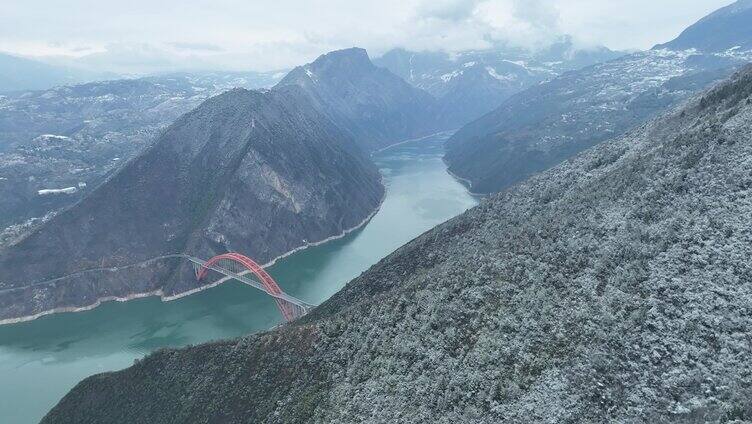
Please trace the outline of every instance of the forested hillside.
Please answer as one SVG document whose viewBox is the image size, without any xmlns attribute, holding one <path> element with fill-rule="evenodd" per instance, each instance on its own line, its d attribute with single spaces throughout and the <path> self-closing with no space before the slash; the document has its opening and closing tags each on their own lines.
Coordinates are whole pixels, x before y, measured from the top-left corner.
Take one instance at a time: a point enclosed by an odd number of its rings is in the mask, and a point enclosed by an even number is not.
<svg viewBox="0 0 752 424">
<path fill-rule="evenodd" d="M 588 422 L 729 422 L 752 419 L 752 346 L 749 339 L 752 310 L 752 67 L 678 110 L 590 150 L 507 191 L 494 195 L 472 210 L 428 232 L 381 261 L 301 321 L 243 339 L 155 353 L 126 370 L 85 379 L 52 410 L 43 423 L 318 422 L 325 423 Z"/>
</svg>

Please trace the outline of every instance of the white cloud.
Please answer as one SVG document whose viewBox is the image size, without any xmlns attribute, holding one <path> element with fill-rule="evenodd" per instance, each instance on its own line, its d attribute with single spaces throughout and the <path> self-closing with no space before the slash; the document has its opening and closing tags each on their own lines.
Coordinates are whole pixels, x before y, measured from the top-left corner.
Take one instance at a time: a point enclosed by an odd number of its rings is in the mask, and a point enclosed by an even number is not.
<svg viewBox="0 0 752 424">
<path fill-rule="evenodd" d="M 545 45 L 562 33 L 568 33 L 586 44 L 605 44 L 613 48 L 646 48 L 674 37 L 685 27 L 711 11 L 727 4 L 732 0 L 627 0 L 616 2 L 597 0 L 387 0 L 377 1 L 339 0 L 163 0 L 131 0 L 124 2 L 93 0 L 69 0 L 62 2 L 43 0 L 4 0 L 0 23 L 0 50 L 61 61 L 76 61 L 89 67 L 120 72 L 152 72 L 156 70 L 196 69 L 247 69 L 268 70 L 286 68 L 307 61 L 328 50 L 353 46 L 365 47 L 374 55 L 393 47 L 452 51 L 487 48 L 497 41 L 529 46 Z"/>
<path fill-rule="evenodd" d="M 478 5 L 482 1 L 478 0 L 436 0 L 434 1 L 426 1 L 419 3 L 416 9 L 416 15 L 421 18 L 432 18 L 451 21 L 462 21 L 472 17 Z"/>
<path fill-rule="evenodd" d="M 615 2 L 610 2 L 599 0 L 559 0 L 560 22 L 560 30 L 576 35 L 582 41 L 592 44 L 604 44 L 615 49 L 649 48 L 656 44 L 669 41 L 677 36 L 685 28 L 711 12 L 734 2 L 733 0 L 634 0 Z M 565 4 L 572 7 L 564 7 Z"/>
</svg>

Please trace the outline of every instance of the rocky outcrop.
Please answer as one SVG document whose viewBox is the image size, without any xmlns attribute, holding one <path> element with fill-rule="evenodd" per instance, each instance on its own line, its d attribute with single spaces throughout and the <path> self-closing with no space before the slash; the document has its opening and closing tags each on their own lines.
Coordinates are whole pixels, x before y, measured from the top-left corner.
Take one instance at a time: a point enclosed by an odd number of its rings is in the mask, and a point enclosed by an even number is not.
<svg viewBox="0 0 752 424">
<path fill-rule="evenodd" d="M 299 322 L 243 339 L 155 353 L 126 370 L 93 376 L 80 383 L 44 418 L 43 423 L 98 422 L 119 423 L 236 422 L 418 423 L 501 422 L 731 422 L 752 417 L 752 350 L 747 332 L 752 325 L 752 230 L 752 68 L 747 70 L 678 111 L 636 129 L 625 136 L 600 145 L 509 190 L 490 197 L 479 206 L 425 234 L 381 261 Z"/>
<path fill-rule="evenodd" d="M 265 92 L 237 89 L 212 98 L 171 125 L 154 144 L 73 207 L 67 209 L 18 242 L 0 251 L 0 321 L 33 316 L 49 311 L 89 307 L 101 299 L 126 298 L 147 293 L 173 297 L 198 288 L 189 263 L 171 258 L 151 260 L 168 254 L 185 253 L 205 258 L 227 251 L 241 251 L 264 264 L 291 250 L 336 235 L 362 223 L 378 206 L 383 196 L 379 173 L 346 133 L 330 120 L 299 87 L 289 86 Z"/>
<path fill-rule="evenodd" d="M 434 98 L 424 91 L 413 87 L 397 76 L 385 69 L 375 66 L 370 60 L 365 50 L 357 48 L 329 52 L 310 64 L 294 68 L 276 87 L 282 87 L 292 85 L 299 86 L 314 99 L 319 109 L 325 111 L 330 118 L 342 128 L 352 134 L 358 145 L 366 151 L 373 151 L 405 139 L 427 135 L 435 132 L 438 127 L 432 113 Z"/>
<path fill-rule="evenodd" d="M 686 50 L 690 47 L 682 45 L 680 50 L 659 48 L 626 56 L 612 61 L 565 74 L 546 83 L 534 86 L 512 97 L 495 110 L 462 128 L 448 141 L 446 159 L 451 172 L 470 183 L 473 192 L 488 193 L 499 191 L 563 161 L 596 144 L 622 134 L 631 128 L 680 103 L 699 91 L 728 76 L 736 69 L 752 60 L 752 50 L 731 49 L 732 45 L 713 51 Z M 728 26 L 742 42 L 749 25 Z"/>
</svg>

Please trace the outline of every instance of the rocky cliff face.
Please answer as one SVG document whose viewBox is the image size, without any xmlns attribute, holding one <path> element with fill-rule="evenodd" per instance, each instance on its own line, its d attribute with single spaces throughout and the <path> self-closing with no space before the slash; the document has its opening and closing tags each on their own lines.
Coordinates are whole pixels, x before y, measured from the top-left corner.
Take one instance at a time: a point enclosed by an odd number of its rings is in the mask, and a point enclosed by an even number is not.
<svg viewBox="0 0 752 424">
<path fill-rule="evenodd" d="M 385 69 L 377 67 L 371 62 L 365 50 L 356 48 L 327 53 L 312 63 L 296 68 L 287 75 L 276 87 L 295 85 L 300 87 L 314 99 L 320 109 L 326 111 L 332 120 L 351 133 L 362 148 L 367 151 L 375 150 L 406 139 L 430 134 L 438 128 L 432 114 L 434 99 L 427 93 L 411 86 L 397 76 Z"/>
<path fill-rule="evenodd" d="M 167 254 L 185 252 L 204 258 L 226 251 L 241 251 L 264 263 L 293 249 L 333 236 L 361 223 L 378 206 L 383 194 L 378 171 L 355 145 L 353 140 L 315 107 L 309 96 L 296 86 L 289 86 L 263 93 L 238 89 L 210 99 L 172 124 L 153 145 L 89 195 L 18 242 L 0 252 L 0 319 L 23 317 L 58 308 L 75 308 L 94 304 L 100 299 L 155 292 L 170 297 L 197 287 L 189 265 L 174 259 L 156 260 L 142 266 L 128 266 Z M 93 267 L 101 270 L 93 273 L 79 272 Z M 45 281 L 65 276 L 62 280 Z"/>
<path fill-rule="evenodd" d="M 749 219 L 752 214 L 752 68 L 747 70 L 678 111 L 640 127 L 489 199 L 470 211 L 430 231 L 384 259 L 302 320 L 267 333 L 185 349 L 159 351 L 125 371 L 102 374 L 82 381 L 42 422 L 46 423 L 95 422 L 123 423 L 224 422 L 377 422 L 732 422 L 752 417 L 752 350 L 747 333 L 752 324 L 752 235 Z"/>
<path fill-rule="evenodd" d="M 446 159 L 452 172 L 471 183 L 473 192 L 484 193 L 499 191 L 536 173 L 559 163 L 593 145 L 618 135 L 685 100 L 690 96 L 732 73 L 734 69 L 752 60 L 752 50 L 724 48 L 717 51 L 686 50 L 686 45 L 679 50 L 661 48 L 626 56 L 612 61 L 565 74 L 546 83 L 535 86 L 511 98 L 495 110 L 459 130 L 449 142 Z M 733 26 L 737 40 L 744 40 L 748 25 Z"/>
<path fill-rule="evenodd" d="M 603 47 L 584 50 L 576 48 L 569 37 L 563 37 L 560 41 L 545 49 L 533 52 L 522 49 L 502 46 L 483 51 L 468 51 L 452 55 L 435 52 L 415 52 L 398 49 L 392 50 L 375 60 L 376 64 L 385 68 L 398 75 L 414 86 L 427 91 L 437 98 L 434 117 L 443 127 L 455 129 L 476 119 L 498 107 L 504 100 L 529 87 L 550 79 L 565 72 L 616 58 L 622 54 Z"/>
</svg>

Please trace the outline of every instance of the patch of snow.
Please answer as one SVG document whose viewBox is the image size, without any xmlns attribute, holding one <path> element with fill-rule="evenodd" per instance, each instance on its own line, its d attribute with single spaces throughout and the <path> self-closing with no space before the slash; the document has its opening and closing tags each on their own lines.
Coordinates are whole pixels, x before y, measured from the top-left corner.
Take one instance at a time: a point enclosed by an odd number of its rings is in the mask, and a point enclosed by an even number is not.
<svg viewBox="0 0 752 424">
<path fill-rule="evenodd" d="M 476 65 L 476 63 L 475 61 L 471 61 L 463 64 L 463 67 L 466 68 L 472 67 Z"/>
<path fill-rule="evenodd" d="M 108 94 L 100 96 L 95 97 L 93 100 L 100 103 L 111 102 L 115 100 L 116 98 L 114 94 L 110 93 L 108 93 Z"/>
<path fill-rule="evenodd" d="M 111 160 L 113 161 L 118 161 L 121 159 L 118 157 L 116 157 Z"/>
<path fill-rule="evenodd" d="M 527 69 L 527 63 L 524 61 L 518 61 L 506 60 L 502 60 L 505 62 L 513 64 Z"/>
<path fill-rule="evenodd" d="M 42 140 L 48 140 L 52 139 L 63 140 L 71 140 L 71 138 L 66 136 L 51 134 L 43 134 L 39 136 L 35 139 Z"/>
<path fill-rule="evenodd" d="M 490 66 L 486 66 L 486 70 L 490 76 L 498 80 L 503 81 L 512 81 L 516 79 L 516 75 L 510 74 L 506 75 L 502 75 L 498 74 L 494 68 Z"/>
<path fill-rule="evenodd" d="M 637 96 L 647 90 L 659 87 L 664 83 L 674 77 L 682 75 L 686 72 L 684 65 L 686 58 L 693 54 L 694 50 L 678 51 L 672 51 L 665 49 L 659 49 L 635 54 L 627 57 L 617 62 L 595 65 L 595 74 L 600 80 L 607 81 L 595 95 L 599 101 L 614 104 L 622 104 L 629 99 Z"/>
<path fill-rule="evenodd" d="M 38 195 L 43 196 L 43 195 L 58 194 L 72 194 L 77 192 L 79 190 L 75 187 L 66 187 L 68 188 L 56 189 L 44 189 L 38 190 Z"/>
<path fill-rule="evenodd" d="M 440 77 L 442 81 L 447 82 L 458 76 L 463 74 L 463 71 L 459 70 L 458 70 L 453 71 L 453 72 L 445 74 Z"/>
<path fill-rule="evenodd" d="M 731 58 L 736 60 L 747 61 L 752 60 L 752 50 L 748 50 L 744 51 L 741 46 L 736 46 L 729 49 L 724 52 L 716 54 L 720 57 Z"/>
<path fill-rule="evenodd" d="M 77 187 L 81 189 L 86 187 L 88 185 L 84 182 L 79 182 Z"/>
<path fill-rule="evenodd" d="M 10 226 L 0 231 L 0 246 L 10 244 L 19 237 L 27 233 L 35 225 L 46 222 L 56 215 L 56 211 L 52 211 L 41 217 L 33 217 L 22 223 Z"/>
<path fill-rule="evenodd" d="M 526 69 L 531 72 L 546 73 L 553 75 L 557 74 L 556 73 L 556 72 L 550 69 L 543 67 L 527 67 Z"/>
</svg>

